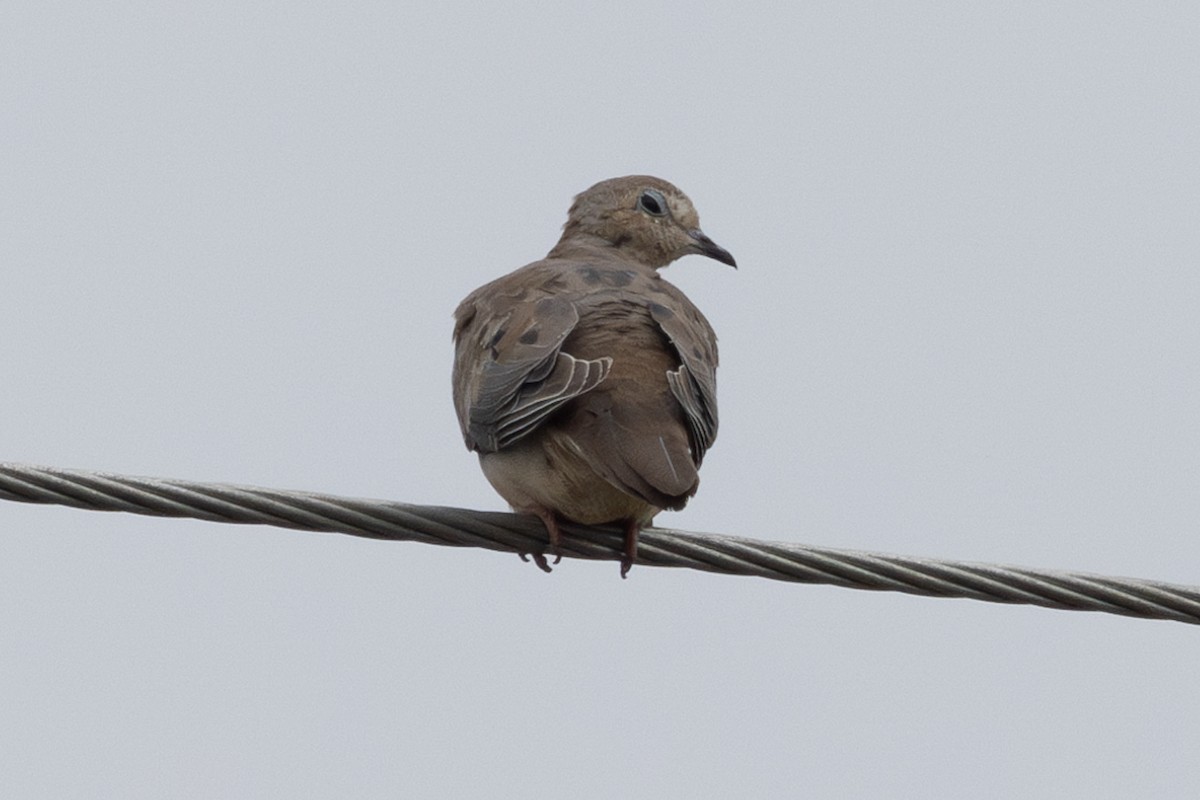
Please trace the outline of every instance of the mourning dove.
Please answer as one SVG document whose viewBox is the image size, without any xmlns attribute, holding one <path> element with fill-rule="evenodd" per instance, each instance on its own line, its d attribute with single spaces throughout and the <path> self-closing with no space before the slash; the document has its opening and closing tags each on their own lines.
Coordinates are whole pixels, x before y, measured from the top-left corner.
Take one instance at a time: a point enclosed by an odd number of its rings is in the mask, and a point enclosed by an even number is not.
<svg viewBox="0 0 1200 800">
<path fill-rule="evenodd" d="M 716 337 L 708 321 L 680 290 L 662 278 L 657 271 L 685 254 L 702 254 L 736 268 L 734 257 L 700 230 L 698 215 L 689 199 L 671 183 L 650 176 L 627 176 L 599 183 L 575 197 L 560 239 L 546 257 L 484 285 L 467 296 L 455 311 L 453 391 L 456 412 L 468 450 L 477 451 L 485 477 L 516 512 L 538 515 L 549 532 L 549 551 L 558 557 L 560 518 L 583 524 L 621 523 L 626 531 L 621 573 L 624 578 L 635 559 L 638 533 L 662 509 L 682 509 L 698 487 L 698 469 L 718 430 L 715 376 L 718 359 Z M 544 554 L 533 555 L 541 569 L 549 570 Z"/>
</svg>

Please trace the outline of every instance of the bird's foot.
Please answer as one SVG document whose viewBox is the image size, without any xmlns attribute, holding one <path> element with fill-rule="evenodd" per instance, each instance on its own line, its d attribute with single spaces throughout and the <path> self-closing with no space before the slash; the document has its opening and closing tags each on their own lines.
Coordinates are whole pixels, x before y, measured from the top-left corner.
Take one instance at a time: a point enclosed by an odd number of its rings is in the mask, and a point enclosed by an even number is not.
<svg viewBox="0 0 1200 800">
<path fill-rule="evenodd" d="M 626 579 L 629 572 L 636 560 L 638 535 L 642 526 L 641 523 L 635 520 L 630 520 L 626 522 L 625 531 L 624 551 L 620 564 L 620 574 L 622 579 Z"/>
<path fill-rule="evenodd" d="M 522 553 L 517 553 L 523 562 L 529 562 L 531 557 L 534 563 L 543 571 L 549 573 L 553 571 L 544 553 L 534 553 L 530 554 Z M 561 559 L 561 555 L 554 562 L 556 565 Z"/>
<path fill-rule="evenodd" d="M 535 508 L 528 511 L 541 519 L 547 531 L 549 540 L 549 546 L 546 551 L 528 554 L 518 553 L 523 561 L 528 561 L 530 556 L 536 565 L 543 571 L 548 573 L 552 571 L 551 566 L 546 557 L 547 552 L 554 557 L 553 565 L 557 565 L 562 559 L 560 548 L 561 535 L 558 527 L 557 520 L 553 511 Z"/>
</svg>

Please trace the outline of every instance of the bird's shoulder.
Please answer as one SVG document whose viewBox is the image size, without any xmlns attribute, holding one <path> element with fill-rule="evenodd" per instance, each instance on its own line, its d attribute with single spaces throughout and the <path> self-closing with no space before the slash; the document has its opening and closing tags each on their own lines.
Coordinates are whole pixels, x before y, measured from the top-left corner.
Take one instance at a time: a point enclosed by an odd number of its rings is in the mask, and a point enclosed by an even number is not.
<svg viewBox="0 0 1200 800">
<path fill-rule="evenodd" d="M 700 359 L 715 367 L 717 359 L 716 335 L 710 323 L 685 293 L 654 270 L 601 250 L 575 257 L 542 259 L 524 266 L 479 287 L 466 297 L 456 309 L 454 339 L 461 344 L 466 339 L 492 340 L 518 330 L 523 333 L 536 326 L 546 333 L 562 335 L 575 326 L 607 325 L 617 318 L 623 317 L 660 328 L 678 349 L 686 349 L 684 360 Z"/>
<path fill-rule="evenodd" d="M 509 314 L 521 306 L 531 307 L 548 298 L 556 298 L 578 306 L 582 314 L 593 301 L 624 295 L 631 298 L 641 293 L 655 294 L 654 272 L 638 265 L 599 255 L 593 258 L 547 258 L 526 265 L 480 286 L 465 297 L 455 311 L 456 337 L 473 322 L 477 323 L 487 317 Z"/>
</svg>

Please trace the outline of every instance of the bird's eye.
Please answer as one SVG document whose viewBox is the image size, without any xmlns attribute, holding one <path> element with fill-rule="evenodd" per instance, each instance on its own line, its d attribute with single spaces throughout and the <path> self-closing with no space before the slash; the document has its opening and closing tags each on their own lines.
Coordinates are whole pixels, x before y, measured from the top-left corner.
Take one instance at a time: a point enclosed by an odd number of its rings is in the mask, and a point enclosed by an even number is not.
<svg viewBox="0 0 1200 800">
<path fill-rule="evenodd" d="M 646 189 L 640 196 L 638 202 L 638 208 L 648 213 L 653 216 L 665 216 L 666 212 L 666 203 L 664 198 L 661 193 L 653 189 Z"/>
</svg>

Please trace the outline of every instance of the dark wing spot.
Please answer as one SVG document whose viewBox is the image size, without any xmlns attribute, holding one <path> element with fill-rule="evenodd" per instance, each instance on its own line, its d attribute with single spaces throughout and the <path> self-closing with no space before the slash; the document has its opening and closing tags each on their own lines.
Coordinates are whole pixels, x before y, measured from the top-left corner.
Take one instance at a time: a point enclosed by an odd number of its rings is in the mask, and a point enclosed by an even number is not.
<svg viewBox="0 0 1200 800">
<path fill-rule="evenodd" d="M 537 342 L 539 335 L 538 328 L 534 327 L 525 331 L 519 338 L 519 342 L 523 344 L 531 345 Z"/>
<path fill-rule="evenodd" d="M 627 286 L 634 281 L 634 272 L 630 270 L 610 269 L 603 269 L 588 265 L 584 265 L 577 268 L 577 272 L 581 275 L 586 283 L 593 285 L 602 284 L 611 287 L 618 288 Z"/>
<path fill-rule="evenodd" d="M 674 312 L 670 309 L 663 305 L 652 301 L 649 306 L 652 315 L 658 319 L 668 319 L 674 316 Z"/>
<path fill-rule="evenodd" d="M 499 327 L 487 345 L 490 348 L 494 348 L 507 332 L 504 327 Z"/>
</svg>

